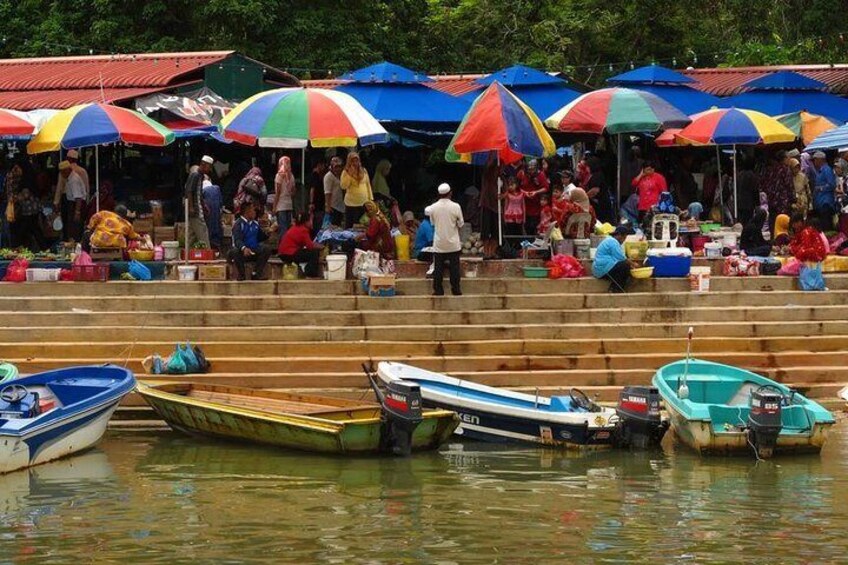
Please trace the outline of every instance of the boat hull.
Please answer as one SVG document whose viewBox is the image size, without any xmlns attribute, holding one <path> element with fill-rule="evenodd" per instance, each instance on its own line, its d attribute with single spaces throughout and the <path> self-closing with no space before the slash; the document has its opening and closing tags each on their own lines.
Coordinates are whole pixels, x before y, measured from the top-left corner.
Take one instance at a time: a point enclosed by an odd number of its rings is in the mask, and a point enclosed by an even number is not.
<svg viewBox="0 0 848 565">
<path fill-rule="evenodd" d="M 672 406 L 667 404 L 667 409 L 673 433 L 686 446 L 703 455 L 736 455 L 751 456 L 753 448 L 748 439 L 748 435 L 746 431 L 716 432 L 712 422 L 703 420 L 689 420 Z M 819 453 L 826 442 L 827 434 L 833 422 L 815 423 L 810 434 L 779 434 L 772 455 Z"/>
<path fill-rule="evenodd" d="M 375 454 L 381 452 L 381 424 L 378 407 L 366 418 L 344 421 L 333 421 L 231 407 L 201 402 L 171 394 L 163 394 L 148 387 L 139 386 L 139 392 L 162 419 L 173 428 L 185 433 L 231 440 L 238 440 L 295 450 L 331 454 Z M 439 411 L 424 414 L 423 420 L 413 433 L 412 440 L 413 451 L 436 449 L 450 437 L 458 423 L 455 414 Z"/>
</svg>

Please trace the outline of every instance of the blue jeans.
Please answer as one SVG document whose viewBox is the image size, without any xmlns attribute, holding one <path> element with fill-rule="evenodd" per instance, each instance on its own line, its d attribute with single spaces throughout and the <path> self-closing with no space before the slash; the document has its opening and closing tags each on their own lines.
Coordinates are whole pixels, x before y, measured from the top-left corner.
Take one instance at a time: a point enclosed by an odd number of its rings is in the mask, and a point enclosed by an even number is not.
<svg viewBox="0 0 848 565">
<path fill-rule="evenodd" d="M 278 211 L 276 214 L 277 218 L 278 228 L 280 238 L 282 238 L 291 226 L 292 218 L 292 210 L 285 210 L 283 211 Z"/>
</svg>

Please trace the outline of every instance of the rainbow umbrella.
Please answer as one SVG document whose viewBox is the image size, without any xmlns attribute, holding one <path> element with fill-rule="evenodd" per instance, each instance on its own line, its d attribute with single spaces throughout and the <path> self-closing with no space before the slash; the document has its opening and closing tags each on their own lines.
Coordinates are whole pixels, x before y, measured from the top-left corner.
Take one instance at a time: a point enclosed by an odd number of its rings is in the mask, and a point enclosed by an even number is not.
<svg viewBox="0 0 848 565">
<path fill-rule="evenodd" d="M 314 147 L 350 147 L 388 142 L 388 134 L 378 121 L 351 96 L 339 91 L 323 89 L 308 89 L 297 87 L 272 90 L 254 95 L 238 105 L 225 116 L 219 124 L 219 128 L 224 138 L 244 144 L 265 147 L 290 148 L 305 148 L 310 144 Z"/>
<path fill-rule="evenodd" d="M 120 142 L 157 147 L 168 145 L 174 141 L 174 134 L 167 128 L 136 111 L 107 104 L 93 103 L 75 106 L 58 112 L 44 124 L 38 133 L 27 145 L 27 149 L 30 154 L 57 151 L 61 148 L 69 149 Z"/>
<path fill-rule="evenodd" d="M 482 94 L 478 96 L 463 119 L 446 152 L 447 161 L 471 163 L 477 157 L 487 159 L 491 153 L 497 153 L 500 162 L 508 164 L 517 161 L 525 156 L 544 157 L 552 156 L 556 150 L 555 143 L 536 114 L 518 98 L 498 82 L 494 81 Z"/>
<path fill-rule="evenodd" d="M 755 145 L 793 142 L 796 138 L 796 134 L 774 118 L 753 110 L 729 108 L 725 109 L 711 109 L 693 116 L 692 122 L 675 135 L 678 144 L 705 145 L 731 145 L 736 156 L 736 145 Z M 734 217 L 738 216 L 737 193 L 737 173 L 736 160 L 734 159 L 733 181 L 734 185 Z"/>
<path fill-rule="evenodd" d="M 821 134 L 836 128 L 841 125 L 838 120 L 824 116 L 803 111 L 800 111 L 779 116 L 776 119 L 794 133 L 796 137 L 801 138 L 805 146 L 810 144 Z"/>
<path fill-rule="evenodd" d="M 26 119 L 22 114 L 9 110 L 0 109 L 0 138 L 9 137 L 18 137 L 31 135 L 35 129 L 33 124 Z"/>
</svg>

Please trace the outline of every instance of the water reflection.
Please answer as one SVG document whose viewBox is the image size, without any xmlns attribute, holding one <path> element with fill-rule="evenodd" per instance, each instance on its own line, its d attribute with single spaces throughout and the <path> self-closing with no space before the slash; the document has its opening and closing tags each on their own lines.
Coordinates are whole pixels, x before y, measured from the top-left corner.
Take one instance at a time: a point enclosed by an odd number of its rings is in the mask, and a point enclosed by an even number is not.
<svg viewBox="0 0 848 565">
<path fill-rule="evenodd" d="M 846 526 L 846 431 L 840 424 L 821 457 L 813 456 L 758 463 L 745 459 L 702 459 L 671 444 L 661 451 L 633 453 L 602 451 L 582 454 L 456 442 L 439 451 L 406 459 L 324 457 L 194 439 L 170 433 L 157 436 L 109 435 L 98 450 L 68 460 L 0 477 L 0 537 L 8 559 L 27 555 L 61 562 L 96 549 L 101 559 L 172 563 L 217 561 L 306 562 L 518 563 L 560 561 L 574 563 L 690 562 L 694 563 L 840 561 L 845 547 L 841 534 Z"/>
</svg>

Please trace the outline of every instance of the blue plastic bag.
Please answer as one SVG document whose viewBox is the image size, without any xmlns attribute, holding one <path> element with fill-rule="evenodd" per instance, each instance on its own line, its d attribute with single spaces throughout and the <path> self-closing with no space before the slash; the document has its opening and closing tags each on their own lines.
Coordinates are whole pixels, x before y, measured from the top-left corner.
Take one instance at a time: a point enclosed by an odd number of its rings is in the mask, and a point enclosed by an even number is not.
<svg viewBox="0 0 848 565">
<path fill-rule="evenodd" d="M 183 357 L 178 347 L 167 361 L 167 373 L 170 374 L 183 375 L 187 373 L 187 368 Z"/>
<path fill-rule="evenodd" d="M 178 344 L 177 348 L 185 364 L 187 373 L 197 373 L 201 372 L 200 364 L 189 342 L 182 346 Z"/>
<path fill-rule="evenodd" d="M 132 260 L 129 264 L 128 272 L 137 280 L 142 281 L 148 281 L 152 280 L 152 274 L 150 270 L 144 265 L 136 260 Z"/>
<path fill-rule="evenodd" d="M 802 291 L 821 291 L 826 290 L 825 283 L 822 273 L 822 264 L 818 263 L 814 267 L 802 266 L 799 275 L 799 285 Z"/>
</svg>

